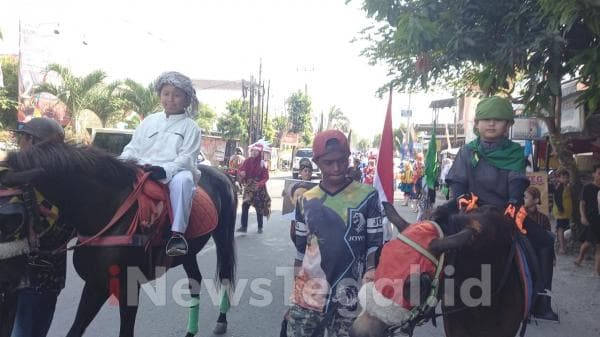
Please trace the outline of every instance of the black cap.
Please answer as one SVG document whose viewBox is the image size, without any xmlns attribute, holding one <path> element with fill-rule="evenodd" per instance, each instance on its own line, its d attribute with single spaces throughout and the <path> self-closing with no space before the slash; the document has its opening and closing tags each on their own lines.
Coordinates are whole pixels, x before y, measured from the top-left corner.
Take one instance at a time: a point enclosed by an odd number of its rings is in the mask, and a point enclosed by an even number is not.
<svg viewBox="0 0 600 337">
<path fill-rule="evenodd" d="M 311 169 L 313 168 L 311 160 L 308 158 L 302 158 L 299 162 L 299 169 L 301 170 L 305 167 Z"/>
<path fill-rule="evenodd" d="M 12 130 L 13 132 L 20 133 L 25 133 L 37 138 L 42 141 L 52 139 L 56 141 L 64 141 L 64 131 L 60 124 L 53 119 L 42 117 L 37 118 L 32 118 L 29 122 L 25 123 L 20 123 L 17 128 Z"/>
</svg>

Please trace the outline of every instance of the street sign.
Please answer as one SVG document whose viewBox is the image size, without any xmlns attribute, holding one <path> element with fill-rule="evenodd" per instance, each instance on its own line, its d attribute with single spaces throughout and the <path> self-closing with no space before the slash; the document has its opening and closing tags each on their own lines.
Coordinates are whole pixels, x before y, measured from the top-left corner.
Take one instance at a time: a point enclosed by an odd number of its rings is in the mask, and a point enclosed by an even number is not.
<svg viewBox="0 0 600 337">
<path fill-rule="evenodd" d="M 411 109 L 407 109 L 405 110 L 401 110 L 401 117 L 412 117 L 412 111 Z"/>
</svg>

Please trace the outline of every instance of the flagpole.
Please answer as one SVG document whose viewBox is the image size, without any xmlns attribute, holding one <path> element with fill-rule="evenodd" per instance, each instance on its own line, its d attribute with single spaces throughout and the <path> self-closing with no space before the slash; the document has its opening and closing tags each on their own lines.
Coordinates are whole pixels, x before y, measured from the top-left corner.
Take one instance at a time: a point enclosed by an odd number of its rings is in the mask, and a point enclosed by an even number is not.
<svg viewBox="0 0 600 337">
<path fill-rule="evenodd" d="M 379 148 L 377 164 L 373 184 L 373 186 L 377 192 L 381 202 L 388 202 L 393 204 L 394 200 L 393 153 L 392 105 L 392 98 L 393 88 L 390 83 L 390 90 L 388 104 L 385 116 L 380 144 Z M 392 231 L 389 223 L 383 223 L 384 228 L 383 233 L 385 241 L 392 239 Z"/>
</svg>

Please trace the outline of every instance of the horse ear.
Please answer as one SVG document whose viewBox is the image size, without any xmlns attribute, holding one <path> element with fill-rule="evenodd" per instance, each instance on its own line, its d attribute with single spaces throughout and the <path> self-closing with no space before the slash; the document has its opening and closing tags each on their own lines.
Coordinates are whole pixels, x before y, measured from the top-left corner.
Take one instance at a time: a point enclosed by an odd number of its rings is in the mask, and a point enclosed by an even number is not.
<svg viewBox="0 0 600 337">
<path fill-rule="evenodd" d="M 388 202 L 384 201 L 383 200 L 382 204 L 387 217 L 397 229 L 400 233 L 401 232 L 408 227 L 409 223 L 404 219 L 400 216 L 392 204 Z"/>
<path fill-rule="evenodd" d="M 429 246 L 429 250 L 436 254 L 442 253 L 452 249 L 456 249 L 462 247 L 473 235 L 475 231 L 470 228 L 466 228 L 455 234 L 439 239 L 435 239 L 430 242 Z"/>
<path fill-rule="evenodd" d="M 0 175 L 0 181 L 2 185 L 9 186 L 15 186 L 27 184 L 45 172 L 45 170 L 41 168 L 37 168 L 29 170 L 19 172 L 9 171 L 11 170 L 6 171 Z"/>
</svg>

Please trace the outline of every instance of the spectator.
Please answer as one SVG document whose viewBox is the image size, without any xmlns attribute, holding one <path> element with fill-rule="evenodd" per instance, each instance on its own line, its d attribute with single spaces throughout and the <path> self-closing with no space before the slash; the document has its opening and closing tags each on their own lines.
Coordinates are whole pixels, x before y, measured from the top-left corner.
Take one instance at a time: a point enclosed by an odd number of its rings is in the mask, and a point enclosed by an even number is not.
<svg viewBox="0 0 600 337">
<path fill-rule="evenodd" d="M 572 190 L 569 181 L 569 172 L 565 170 L 558 170 L 558 184 L 555 189 L 553 194 L 554 204 L 552 210 L 552 214 L 556 221 L 556 230 L 559 246 L 559 254 L 565 254 L 565 243 L 564 232 L 570 228 L 570 222 L 572 215 L 573 208 L 572 205 Z"/>
<path fill-rule="evenodd" d="M 404 161 L 402 166 L 403 166 L 400 172 L 401 176 L 400 190 L 404 193 L 404 202 L 403 206 L 408 206 L 411 196 L 413 189 L 414 184 L 413 183 L 413 171 L 411 163 L 408 161 Z"/>
<path fill-rule="evenodd" d="M 269 178 L 269 174 L 262 156 L 265 145 L 260 143 L 256 143 L 250 146 L 250 157 L 245 160 L 240 167 L 238 172 L 243 188 L 244 186 L 241 220 L 241 225 L 236 232 L 247 232 L 249 207 L 252 205 L 256 210 L 258 229 L 258 234 L 263 234 L 263 216 L 270 217 L 270 212 L 271 200 L 266 188 L 266 184 Z"/>
<path fill-rule="evenodd" d="M 359 184 L 362 180 L 362 171 L 360 167 L 361 161 L 360 163 L 360 158 L 356 157 L 353 160 L 353 166 L 349 168 L 348 167 L 348 171 L 347 176 L 355 181 L 359 182 Z"/>
<path fill-rule="evenodd" d="M 446 200 L 449 200 L 449 192 L 450 194 L 449 186 L 446 182 L 446 178 L 449 171 L 453 163 L 451 159 L 449 158 L 444 158 L 442 162 L 442 166 L 441 169 L 439 182 L 441 187 L 441 192 L 443 196 L 444 196 Z"/>
<path fill-rule="evenodd" d="M 524 206 L 527 212 L 527 219 L 533 220 L 527 223 L 527 237 L 536 251 L 536 255 L 540 266 L 541 277 L 545 291 L 539 295 L 533 309 L 533 313 L 536 318 L 552 321 L 558 321 L 558 315 L 551 309 L 551 297 L 546 294 L 552 290 L 553 267 L 555 255 L 554 252 L 554 237 L 551 232 L 550 222 L 547 216 L 538 210 L 538 205 L 541 204 L 541 192 L 535 187 L 529 185 L 524 194 Z"/>
<path fill-rule="evenodd" d="M 580 266 L 588 250 L 594 245 L 596 246 L 595 259 L 595 274 L 600 277 L 600 214 L 599 210 L 600 206 L 600 164 L 593 167 L 593 178 L 592 182 L 583 187 L 579 208 L 581 219 L 581 223 L 586 226 L 584 243 L 580 247 L 579 255 L 574 262 L 577 266 Z"/>
<path fill-rule="evenodd" d="M 369 159 L 368 166 L 363 170 L 364 176 L 363 183 L 369 185 L 373 185 L 375 172 L 375 160 L 371 159 L 370 161 Z"/>
</svg>

